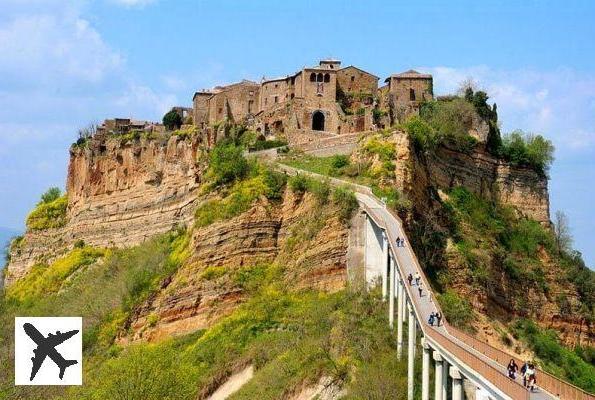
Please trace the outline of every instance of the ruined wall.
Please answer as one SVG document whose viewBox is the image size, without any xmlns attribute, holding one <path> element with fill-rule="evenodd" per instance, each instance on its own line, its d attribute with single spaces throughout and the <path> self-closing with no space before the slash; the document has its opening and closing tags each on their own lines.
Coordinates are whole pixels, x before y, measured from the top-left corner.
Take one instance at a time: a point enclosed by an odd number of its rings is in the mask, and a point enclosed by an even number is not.
<svg viewBox="0 0 595 400">
<path fill-rule="evenodd" d="M 189 140 L 180 140 L 178 136 L 173 136 L 168 139 L 130 141 L 122 144 L 119 139 L 98 142 L 93 140 L 89 147 L 84 149 L 76 148 L 71 149 L 68 171 L 67 188 L 69 202 L 67 214 L 68 222 L 64 228 L 27 232 L 23 244 L 11 254 L 11 261 L 7 267 L 6 285 L 25 274 L 33 264 L 42 260 L 55 258 L 72 247 L 75 241 L 82 240 L 87 244 L 100 247 L 118 246 L 123 247 L 135 245 L 156 234 L 165 232 L 178 224 L 187 224 L 192 221 L 197 191 L 199 187 L 201 172 L 197 162 L 198 142 Z"/>
<path fill-rule="evenodd" d="M 345 92 L 354 92 L 375 94 L 378 88 L 378 77 L 352 66 L 348 67 L 344 68 L 337 71 L 337 85 Z"/>
</svg>

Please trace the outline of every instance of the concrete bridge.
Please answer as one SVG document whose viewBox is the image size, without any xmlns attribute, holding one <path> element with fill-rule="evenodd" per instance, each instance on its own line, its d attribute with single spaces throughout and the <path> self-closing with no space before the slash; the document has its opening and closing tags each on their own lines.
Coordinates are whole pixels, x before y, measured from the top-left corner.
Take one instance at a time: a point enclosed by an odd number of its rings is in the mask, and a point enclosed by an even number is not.
<svg viewBox="0 0 595 400">
<path fill-rule="evenodd" d="M 468 380 L 475 388 L 475 399 L 480 400 L 494 399 L 501 400 L 595 400 L 595 396 L 537 369 L 537 390 L 531 393 L 523 386 L 520 376 L 515 380 L 508 378 L 506 368 L 510 359 L 515 359 L 520 368 L 522 360 L 487 344 L 449 325 L 444 317 L 439 327 L 429 325 L 428 320 L 432 312 L 441 311 L 430 286 L 418 261 L 411 248 L 399 217 L 382 202 L 374 196 L 369 188 L 282 165 L 276 167 L 289 174 L 299 173 L 322 179 L 327 179 L 333 185 L 348 185 L 353 189 L 366 218 L 364 233 L 365 237 L 364 267 L 366 281 L 371 284 L 380 280 L 382 285 L 382 296 L 387 302 L 389 326 L 397 331 L 397 358 L 408 357 L 408 400 L 413 400 L 415 381 L 421 379 L 421 400 L 429 400 L 431 390 L 434 400 L 463 400 L 463 379 Z M 421 342 L 422 360 L 422 377 L 415 377 L 414 363 L 419 337 Z M 415 284 L 409 285 L 406 278 L 417 273 L 421 276 L 422 296 Z M 405 238 L 405 246 L 399 248 L 396 244 L 396 237 Z M 434 383 L 430 382 L 430 368 L 434 368 Z"/>
</svg>

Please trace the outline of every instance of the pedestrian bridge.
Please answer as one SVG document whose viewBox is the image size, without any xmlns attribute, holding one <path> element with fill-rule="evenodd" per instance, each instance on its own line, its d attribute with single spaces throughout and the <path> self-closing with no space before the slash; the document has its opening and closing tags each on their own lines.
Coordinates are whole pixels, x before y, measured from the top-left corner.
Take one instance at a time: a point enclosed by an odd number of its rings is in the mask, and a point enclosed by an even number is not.
<svg viewBox="0 0 595 400">
<path fill-rule="evenodd" d="M 414 381 L 421 379 L 421 400 L 429 400 L 432 389 L 434 400 L 463 400 L 463 379 L 469 380 L 475 388 L 475 399 L 480 400 L 494 399 L 501 400 L 595 400 L 594 396 L 541 370 L 537 370 L 537 390 L 531 393 L 523 386 L 520 377 L 515 381 L 507 377 L 506 366 L 512 357 L 520 365 L 522 361 L 471 336 L 449 325 L 444 317 L 440 327 L 430 326 L 427 322 L 431 313 L 438 311 L 443 314 L 420 265 L 411 248 L 399 217 L 374 196 L 369 188 L 362 186 L 281 165 L 279 169 L 291 174 L 300 173 L 329 180 L 334 185 L 349 185 L 354 189 L 359 204 L 366 216 L 365 229 L 364 263 L 366 279 L 369 283 L 381 280 L 383 297 L 387 302 L 389 325 L 397 330 L 397 356 L 400 360 L 406 355 L 408 363 L 408 400 L 414 400 Z M 415 353 L 418 346 L 418 336 L 421 342 L 422 376 L 416 378 L 414 366 Z M 407 284 L 407 275 L 420 274 L 423 289 L 421 297 L 416 286 Z M 395 246 L 397 237 L 405 239 L 405 247 Z M 430 368 L 434 368 L 434 383 L 430 382 Z M 407 329 L 407 341 L 404 341 L 404 328 Z"/>
</svg>

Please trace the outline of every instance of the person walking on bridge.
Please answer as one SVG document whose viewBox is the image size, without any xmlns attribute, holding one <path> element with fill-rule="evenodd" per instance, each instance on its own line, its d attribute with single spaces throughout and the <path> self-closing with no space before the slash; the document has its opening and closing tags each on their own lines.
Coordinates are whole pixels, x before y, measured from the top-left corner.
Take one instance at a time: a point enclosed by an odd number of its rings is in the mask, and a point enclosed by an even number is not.
<svg viewBox="0 0 595 400">
<path fill-rule="evenodd" d="M 525 373 L 525 376 L 527 384 L 527 388 L 531 391 L 533 391 L 535 386 L 536 378 L 535 373 L 535 369 L 534 365 L 531 363 L 529 363 L 527 369 Z"/>
<path fill-rule="evenodd" d="M 436 312 L 435 317 L 437 322 L 437 326 L 439 327 L 441 323 L 442 316 L 441 312 Z"/>
<path fill-rule="evenodd" d="M 518 366 L 515 361 L 514 359 L 511 359 L 507 367 L 508 375 L 508 377 L 514 380 L 516 379 L 516 375 L 518 370 Z"/>
<path fill-rule="evenodd" d="M 411 273 L 409 273 L 407 279 L 410 286 L 412 285 L 412 283 L 413 277 Z"/>
<path fill-rule="evenodd" d="M 419 296 L 422 297 L 422 285 L 418 283 L 418 286 Z"/>
<path fill-rule="evenodd" d="M 414 277 L 416 285 L 420 286 L 420 281 L 421 277 L 419 273 L 417 272 L 416 272 Z"/>
<path fill-rule="evenodd" d="M 397 237 L 396 240 L 396 246 L 399 247 L 400 247 L 400 239 L 401 241 L 400 237 Z"/>
</svg>

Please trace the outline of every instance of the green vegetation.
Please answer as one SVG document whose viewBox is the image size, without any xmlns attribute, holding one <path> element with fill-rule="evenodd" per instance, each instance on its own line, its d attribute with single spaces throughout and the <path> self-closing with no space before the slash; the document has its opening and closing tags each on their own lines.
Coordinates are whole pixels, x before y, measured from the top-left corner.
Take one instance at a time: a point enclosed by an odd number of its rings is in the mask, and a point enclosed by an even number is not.
<svg viewBox="0 0 595 400">
<path fill-rule="evenodd" d="M 540 135 L 535 135 L 527 134 L 519 130 L 517 130 L 504 137 L 500 151 L 501 156 L 513 165 L 529 167 L 533 169 L 541 174 L 546 175 L 553 160 L 554 147 L 551 142 Z"/>
<path fill-rule="evenodd" d="M 68 204 L 68 200 L 65 193 L 62 197 L 60 189 L 54 187 L 49 189 L 42 195 L 40 201 L 27 217 L 26 224 L 27 228 L 31 230 L 42 230 L 52 228 L 58 228 L 64 226 L 66 223 L 66 213 Z"/>
<path fill-rule="evenodd" d="M 24 304 L 32 304 L 48 294 L 56 293 L 66 278 L 80 268 L 94 263 L 97 259 L 105 254 L 104 250 L 96 249 L 89 247 L 75 249 L 62 258 L 58 259 L 50 265 L 40 264 L 35 265 L 27 275 L 12 285 L 6 291 L 6 299 Z"/>
<path fill-rule="evenodd" d="M 69 316 L 74 315 L 83 316 L 84 326 L 83 344 L 85 356 L 84 372 L 85 382 L 93 376 L 99 365 L 105 365 L 104 371 L 109 370 L 110 360 L 120 354 L 121 349 L 114 345 L 114 337 L 125 328 L 125 322 L 133 309 L 160 288 L 162 280 L 171 275 L 188 256 L 189 235 L 181 229 L 152 239 L 135 248 L 116 250 L 104 250 L 87 247 L 76 249 L 47 266 L 35 266 L 32 272 L 9 288 L 0 299 L 0 364 L 8 365 L 10 357 L 9 343 L 13 342 L 13 316 L 42 315 Z M 0 398 L 41 398 L 39 393 L 32 387 L 14 387 L 12 371 L 6 370 L 5 374 L 0 374 Z M 66 388 L 54 387 L 43 391 L 43 399 L 65 394 Z M 140 391 L 134 393 L 142 397 L 143 390 L 136 388 Z M 152 364 L 146 359 L 148 369 Z M 158 369 L 166 376 L 168 372 Z"/>
<path fill-rule="evenodd" d="M 544 330 L 540 328 L 533 322 L 529 320 L 518 320 L 513 327 L 513 335 L 517 338 L 523 339 L 529 346 L 539 360 L 542 368 L 546 371 L 554 375 L 565 379 L 577 386 L 592 393 L 595 392 L 595 367 L 592 362 L 587 362 L 578 354 L 564 347 L 560 343 L 556 332 L 552 330 Z M 589 348 L 589 350 L 579 349 L 581 353 L 587 352 L 593 353 L 593 348 Z"/>
<path fill-rule="evenodd" d="M 393 162 L 395 149 L 393 144 L 383 141 L 379 138 L 373 137 L 365 143 L 365 152 L 370 155 L 378 156 L 379 161 L 374 167 L 368 162 L 353 163 L 346 155 L 335 155 L 327 157 L 316 157 L 302 154 L 292 155 L 281 161 L 287 165 L 326 176 L 335 177 L 348 181 L 370 187 L 375 195 L 382 199 L 392 208 L 398 211 L 405 211 L 411 209 L 411 203 L 394 185 L 391 180 L 394 176 L 394 166 Z M 303 182 L 295 181 L 289 183 L 299 185 L 302 192 L 306 190 L 304 176 Z"/>
<path fill-rule="evenodd" d="M 339 187 L 332 189 L 327 181 L 322 181 L 318 179 L 308 177 L 302 174 L 298 174 L 289 178 L 288 183 L 289 189 L 298 194 L 303 194 L 307 191 L 312 193 L 320 204 L 322 205 L 327 203 L 331 194 L 333 204 L 336 205 L 340 213 L 340 219 L 344 222 L 348 221 L 358 206 L 357 200 L 353 191 L 347 187 Z"/>
<path fill-rule="evenodd" d="M 437 296 L 446 319 L 453 326 L 468 330 L 471 329 L 470 323 L 474 320 L 474 313 L 469 301 L 461 297 L 453 290 L 449 289 L 444 293 Z"/>
<path fill-rule="evenodd" d="M 249 173 L 249 165 L 243 154 L 243 148 L 230 142 L 224 142 L 214 147 L 209 156 L 209 167 L 206 178 L 211 181 L 216 185 L 227 184 L 244 178 Z"/>
<path fill-rule="evenodd" d="M 253 145 L 248 148 L 252 151 L 258 151 L 287 146 L 288 142 L 286 140 L 280 139 L 277 139 L 273 140 L 256 140 Z"/>
<path fill-rule="evenodd" d="M 430 153 L 436 150 L 439 145 L 443 144 L 468 154 L 476 148 L 477 140 L 468 133 L 473 126 L 475 110 L 472 104 L 458 97 L 424 103 L 420 111 L 420 115 L 411 117 L 400 126 L 407 132 L 418 152 Z"/>
<path fill-rule="evenodd" d="M 216 221 L 228 219 L 238 215 L 248 210 L 255 200 L 263 196 L 271 200 L 280 199 L 286 182 L 286 177 L 282 174 L 272 171 L 265 167 L 257 164 L 249 165 L 240 152 L 240 167 L 234 165 L 234 161 L 225 161 L 220 168 L 211 170 L 214 175 L 215 182 L 221 181 L 220 176 L 227 176 L 225 171 L 235 171 L 235 183 L 230 187 L 222 191 L 224 198 L 208 200 L 197 208 L 195 215 L 195 225 L 201 227 L 209 225 Z M 243 180 L 237 180 L 240 173 L 247 177 Z M 228 173 L 230 177 L 234 174 Z"/>
<path fill-rule="evenodd" d="M 222 383 L 231 373 L 245 365 L 251 364 L 257 369 L 253 378 L 229 399 L 280 399 L 304 384 L 314 384 L 322 376 L 328 376 L 334 383 L 348 385 L 350 399 L 359 398 L 361 382 L 379 383 L 381 377 L 383 385 L 369 387 L 368 399 L 385 399 L 383 390 L 390 385 L 392 394 L 401 396 L 405 391 L 405 364 L 388 359 L 386 355 L 395 353 L 395 334 L 387 328 L 382 303 L 368 295 L 345 293 L 326 294 L 313 291 L 292 292 L 280 283 L 279 274 L 282 270 L 272 265 L 259 267 L 245 277 L 254 288 L 253 297 L 229 316 L 209 329 L 156 344 L 138 344 L 116 353 L 87 375 L 84 387 L 72 389 L 66 398 L 87 399 L 103 398 L 128 399 L 131 393 L 141 393 L 143 399 L 192 399 L 209 393 Z"/>
<path fill-rule="evenodd" d="M 178 113 L 173 110 L 168 111 L 163 117 L 162 121 L 164 126 L 169 130 L 173 130 L 178 129 L 182 126 L 183 123 L 182 118 L 179 113 Z"/>
</svg>

